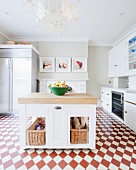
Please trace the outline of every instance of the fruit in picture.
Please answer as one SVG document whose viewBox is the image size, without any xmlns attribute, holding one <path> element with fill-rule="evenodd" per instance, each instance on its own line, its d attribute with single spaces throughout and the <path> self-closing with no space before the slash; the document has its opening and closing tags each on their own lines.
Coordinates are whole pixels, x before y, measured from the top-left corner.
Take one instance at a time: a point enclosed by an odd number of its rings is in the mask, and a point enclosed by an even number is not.
<svg viewBox="0 0 136 170">
<path fill-rule="evenodd" d="M 79 61 L 76 61 L 76 64 L 79 69 L 81 69 L 83 65 L 83 62 Z"/>
<path fill-rule="evenodd" d="M 59 68 L 61 68 L 66 69 L 68 66 L 66 63 L 62 62 L 59 63 Z"/>
</svg>

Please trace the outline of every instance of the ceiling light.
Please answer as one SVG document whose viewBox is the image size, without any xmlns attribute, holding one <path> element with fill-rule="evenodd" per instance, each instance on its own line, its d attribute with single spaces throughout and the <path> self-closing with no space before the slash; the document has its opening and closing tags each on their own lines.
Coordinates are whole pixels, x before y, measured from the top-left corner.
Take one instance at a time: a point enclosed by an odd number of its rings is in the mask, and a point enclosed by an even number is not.
<svg viewBox="0 0 136 170">
<path fill-rule="evenodd" d="M 25 0 L 24 5 L 24 9 L 28 12 L 34 12 L 36 19 L 36 20 L 41 26 L 45 25 L 48 30 L 51 31 L 55 31 L 59 32 L 68 24 L 73 22 L 76 23 L 79 21 L 78 11 L 79 3 L 82 0 L 42 0 L 44 1 L 36 0 Z"/>
</svg>

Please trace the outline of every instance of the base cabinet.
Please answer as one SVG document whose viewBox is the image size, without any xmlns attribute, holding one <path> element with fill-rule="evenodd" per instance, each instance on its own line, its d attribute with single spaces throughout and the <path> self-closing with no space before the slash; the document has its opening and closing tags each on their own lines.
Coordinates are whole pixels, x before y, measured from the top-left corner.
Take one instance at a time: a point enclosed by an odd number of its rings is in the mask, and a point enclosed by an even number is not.
<svg viewBox="0 0 136 170">
<path fill-rule="evenodd" d="M 21 148 L 25 149 L 26 148 L 86 148 L 95 149 L 96 133 L 96 105 L 90 104 L 75 105 L 55 104 L 20 104 L 20 140 Z M 81 129 L 73 129 L 71 122 L 71 120 L 75 117 L 77 117 L 80 121 L 81 117 L 85 119 L 86 124 L 85 128 Z M 43 126 L 43 129 L 35 129 L 35 127 L 38 128 L 37 126 Z M 74 134 L 76 136 L 71 136 Z M 74 137 L 74 141 L 73 139 L 72 137 Z"/>
<path fill-rule="evenodd" d="M 101 104 L 104 110 L 108 111 L 106 112 L 111 112 L 111 89 L 109 88 L 102 87 L 101 90 Z"/>
<path fill-rule="evenodd" d="M 125 102 L 125 107 L 124 120 L 126 125 L 136 132 L 136 105 L 131 103 Z"/>
</svg>

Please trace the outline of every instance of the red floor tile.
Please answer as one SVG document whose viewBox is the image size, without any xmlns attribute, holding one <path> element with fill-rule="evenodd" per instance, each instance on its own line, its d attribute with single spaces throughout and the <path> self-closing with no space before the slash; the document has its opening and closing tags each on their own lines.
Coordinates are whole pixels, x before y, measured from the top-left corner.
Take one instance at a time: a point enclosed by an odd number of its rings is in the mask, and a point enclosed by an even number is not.
<svg viewBox="0 0 136 170">
<path fill-rule="evenodd" d="M 86 160 L 83 159 L 80 163 L 80 165 L 84 167 L 86 169 L 89 164 Z"/>
<path fill-rule="evenodd" d="M 57 155 L 58 154 L 54 151 L 50 154 L 49 154 L 52 159 L 56 157 Z"/>
<path fill-rule="evenodd" d="M 92 164 L 95 168 L 99 168 L 98 167 L 100 163 L 98 161 L 94 160 L 92 160 L 91 162 L 91 166 Z"/>
<path fill-rule="evenodd" d="M 28 170 L 30 168 L 34 165 L 34 161 L 32 160 L 30 161 L 25 164 Z"/>
<path fill-rule="evenodd" d="M 36 164 L 39 169 L 43 168 L 46 164 L 42 159 L 41 161 Z"/>
<path fill-rule="evenodd" d="M 75 160 L 73 160 L 68 164 L 74 169 L 75 169 L 78 164 Z"/>
<path fill-rule="evenodd" d="M 60 168 L 64 169 L 67 165 L 67 163 L 63 160 L 61 161 L 57 164 L 61 167 Z"/>
<path fill-rule="evenodd" d="M 47 164 L 50 169 L 54 168 L 57 164 L 56 163 L 54 160 L 52 160 Z"/>
<path fill-rule="evenodd" d="M 78 155 L 83 158 L 87 155 L 82 151 L 80 151 Z"/>
</svg>

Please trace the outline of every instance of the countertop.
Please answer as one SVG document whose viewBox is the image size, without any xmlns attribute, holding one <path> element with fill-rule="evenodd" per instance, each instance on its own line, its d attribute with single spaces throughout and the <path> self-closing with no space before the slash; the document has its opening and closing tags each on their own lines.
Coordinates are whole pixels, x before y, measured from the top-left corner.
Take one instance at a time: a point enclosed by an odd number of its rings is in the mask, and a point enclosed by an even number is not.
<svg viewBox="0 0 136 170">
<path fill-rule="evenodd" d="M 69 93 L 62 96 L 57 96 L 51 93 L 33 93 L 29 94 L 23 97 L 19 98 L 18 99 L 18 103 L 21 104 L 97 104 L 97 98 L 92 96 L 91 94 L 83 93 Z"/>
</svg>

